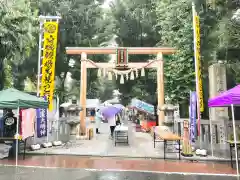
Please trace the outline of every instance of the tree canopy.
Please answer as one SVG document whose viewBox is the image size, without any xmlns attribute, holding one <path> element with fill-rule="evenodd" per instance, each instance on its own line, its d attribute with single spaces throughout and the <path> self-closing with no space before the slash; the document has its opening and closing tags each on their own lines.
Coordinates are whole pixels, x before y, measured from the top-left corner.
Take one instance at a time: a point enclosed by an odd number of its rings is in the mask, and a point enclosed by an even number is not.
<svg viewBox="0 0 240 180">
<path fill-rule="evenodd" d="M 18 78 L 22 72 L 20 67 L 24 62 L 25 58 L 26 59 L 30 56 L 32 48 L 36 45 L 36 39 L 34 35 L 37 30 L 36 26 L 37 22 L 37 10 L 32 10 L 30 2 L 25 0 L 20 0 L 18 1 L 12 0 L 7 1 L 9 2 L 3 1 L 0 2 L 1 7 L 0 10 L 1 23 L 0 24 L 0 85 L 0 89 L 2 89 L 14 85 L 13 82 L 8 82 L 13 80 L 16 84 Z"/>
</svg>

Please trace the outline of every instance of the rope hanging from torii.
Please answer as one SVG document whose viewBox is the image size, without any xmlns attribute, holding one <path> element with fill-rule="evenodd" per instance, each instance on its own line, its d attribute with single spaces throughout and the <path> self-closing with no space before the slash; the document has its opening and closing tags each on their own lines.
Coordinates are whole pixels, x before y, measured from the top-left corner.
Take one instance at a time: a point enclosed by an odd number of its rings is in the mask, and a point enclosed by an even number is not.
<svg viewBox="0 0 240 180">
<path fill-rule="evenodd" d="M 112 80 L 114 75 L 117 80 L 119 75 L 120 77 L 120 84 L 124 84 L 124 79 L 129 80 L 127 79 L 133 80 L 139 76 L 139 72 L 137 71 L 141 70 L 141 76 L 145 76 L 145 72 L 144 68 L 145 68 L 153 63 L 158 60 L 153 60 L 146 64 L 141 67 L 137 67 L 131 68 L 128 66 L 128 49 L 126 48 L 117 48 L 116 51 L 116 59 L 114 64 L 113 62 L 113 66 L 110 68 L 99 67 L 97 64 L 92 61 L 88 59 L 85 60 L 90 63 L 97 68 L 98 68 L 98 77 L 102 77 L 101 76 L 105 77 L 107 76 L 109 80 Z"/>
<path fill-rule="evenodd" d="M 145 68 L 149 66 L 153 63 L 159 60 L 156 59 L 152 60 L 151 60 L 146 64 L 144 66 L 136 68 L 123 69 L 119 70 L 115 63 L 112 63 L 116 65 L 111 68 L 109 68 L 99 67 L 96 63 L 89 59 L 86 59 L 87 62 L 90 63 L 97 68 L 98 68 L 98 74 L 97 72 L 98 77 L 108 77 L 108 80 L 112 80 L 114 75 L 117 80 L 119 75 L 120 77 L 120 84 L 124 84 L 124 78 L 125 76 L 126 80 L 133 80 L 138 77 L 139 77 L 139 70 L 142 77 L 145 76 Z"/>
</svg>

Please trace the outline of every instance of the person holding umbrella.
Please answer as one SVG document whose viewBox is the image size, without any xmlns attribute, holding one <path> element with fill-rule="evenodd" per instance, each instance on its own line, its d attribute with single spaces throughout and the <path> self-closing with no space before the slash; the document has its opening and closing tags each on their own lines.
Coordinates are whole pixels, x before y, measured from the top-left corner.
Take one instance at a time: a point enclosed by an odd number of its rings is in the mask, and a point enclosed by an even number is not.
<svg viewBox="0 0 240 180">
<path fill-rule="evenodd" d="M 107 120 L 110 127 L 110 133 L 111 137 L 113 137 L 115 128 L 117 124 L 116 125 L 117 118 L 116 120 L 116 115 L 122 111 L 122 106 L 110 105 L 102 108 L 100 108 L 101 113 L 102 111 L 103 118 L 104 116 Z"/>
<path fill-rule="evenodd" d="M 110 137 L 113 138 L 114 132 L 116 125 L 116 123 L 115 116 L 111 116 L 113 117 L 109 117 L 107 118 L 110 129 Z"/>
</svg>

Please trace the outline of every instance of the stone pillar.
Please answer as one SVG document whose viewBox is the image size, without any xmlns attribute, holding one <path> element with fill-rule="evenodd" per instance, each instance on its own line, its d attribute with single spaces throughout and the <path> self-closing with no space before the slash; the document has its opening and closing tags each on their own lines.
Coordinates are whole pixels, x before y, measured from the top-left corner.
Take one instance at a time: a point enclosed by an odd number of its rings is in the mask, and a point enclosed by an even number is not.
<svg viewBox="0 0 240 180">
<path fill-rule="evenodd" d="M 160 109 L 164 104 L 164 74 L 163 61 L 163 57 L 162 53 L 158 53 L 157 57 L 158 61 L 157 74 L 157 88 L 158 104 L 158 124 L 160 127 L 163 123 L 165 118 L 164 111 L 159 111 L 159 107 Z"/>
<path fill-rule="evenodd" d="M 180 113 L 179 104 L 178 104 L 174 106 L 174 110 L 175 108 L 174 113 L 174 132 L 180 135 L 179 133 L 181 132 L 181 136 L 183 136 L 183 131 L 179 131 L 182 129 L 183 129 L 183 127 L 179 129 L 179 125 L 180 127 L 182 123 L 180 123 L 181 121 L 180 117 Z"/>
<path fill-rule="evenodd" d="M 226 68 L 224 64 L 214 64 L 209 67 L 209 98 L 212 98 L 227 90 L 226 70 Z M 218 128 L 217 131 L 219 136 L 220 146 L 225 147 L 227 138 L 227 125 L 229 117 L 228 114 L 228 108 L 221 107 L 219 108 L 210 108 L 209 111 L 209 117 L 211 121 L 218 124 Z M 213 138 L 213 144 L 217 142 L 216 141 L 215 127 L 213 126 L 212 136 Z"/>
<path fill-rule="evenodd" d="M 87 84 L 87 70 L 86 63 L 87 55 L 86 53 L 82 53 L 81 58 L 81 75 L 80 92 L 80 106 L 82 109 L 82 111 L 80 113 L 80 135 L 85 135 L 86 133 L 86 102 Z"/>
</svg>

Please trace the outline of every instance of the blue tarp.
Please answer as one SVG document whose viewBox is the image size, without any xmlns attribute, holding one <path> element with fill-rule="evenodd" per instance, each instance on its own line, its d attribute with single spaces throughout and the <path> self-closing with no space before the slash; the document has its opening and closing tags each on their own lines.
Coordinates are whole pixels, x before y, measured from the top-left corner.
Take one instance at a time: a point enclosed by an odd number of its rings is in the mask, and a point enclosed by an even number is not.
<svg viewBox="0 0 240 180">
<path fill-rule="evenodd" d="M 154 106 L 138 99 L 134 98 L 135 99 L 132 99 L 131 103 L 131 107 L 134 107 L 138 109 L 148 113 L 150 114 L 154 114 Z"/>
</svg>

